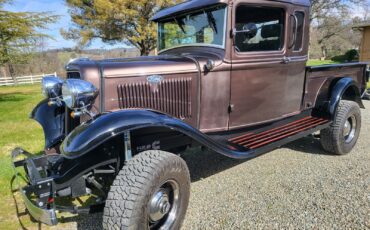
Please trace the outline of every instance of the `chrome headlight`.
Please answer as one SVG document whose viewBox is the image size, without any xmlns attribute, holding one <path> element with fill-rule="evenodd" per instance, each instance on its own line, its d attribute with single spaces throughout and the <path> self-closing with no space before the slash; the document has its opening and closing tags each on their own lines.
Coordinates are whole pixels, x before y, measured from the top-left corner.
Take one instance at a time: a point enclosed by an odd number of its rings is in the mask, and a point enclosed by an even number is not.
<svg viewBox="0 0 370 230">
<path fill-rule="evenodd" d="M 94 85 L 89 82 L 81 80 L 75 79 L 68 79 L 63 83 L 62 90 L 63 101 L 65 102 L 66 106 L 70 108 L 71 109 L 76 109 L 85 107 L 93 104 L 98 94 L 98 90 L 97 89 Z"/>
<path fill-rule="evenodd" d="M 57 77 L 53 77 L 52 76 L 48 77 L 44 77 L 42 80 L 42 92 L 45 97 L 50 99 L 60 97 L 62 94 L 62 90 L 63 80 Z"/>
</svg>

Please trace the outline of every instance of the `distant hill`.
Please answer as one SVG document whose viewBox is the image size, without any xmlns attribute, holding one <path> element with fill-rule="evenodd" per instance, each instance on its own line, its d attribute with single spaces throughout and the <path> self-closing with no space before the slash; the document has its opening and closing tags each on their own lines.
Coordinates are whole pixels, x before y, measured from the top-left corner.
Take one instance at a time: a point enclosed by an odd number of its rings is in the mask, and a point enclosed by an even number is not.
<svg viewBox="0 0 370 230">
<path fill-rule="evenodd" d="M 26 64 L 12 65 L 16 76 L 34 75 L 39 74 L 45 73 L 47 74 L 57 72 L 57 74 L 61 76 L 65 76 L 65 64 L 69 62 L 72 59 L 82 57 L 87 57 L 96 60 L 110 58 L 123 58 L 136 57 L 140 55 L 140 52 L 135 48 L 117 48 L 108 50 L 106 49 L 92 49 L 78 50 L 70 48 L 65 48 L 61 49 L 51 49 L 43 52 L 35 53 L 31 61 Z M 0 77 L 9 77 L 8 66 L 0 70 Z"/>
</svg>

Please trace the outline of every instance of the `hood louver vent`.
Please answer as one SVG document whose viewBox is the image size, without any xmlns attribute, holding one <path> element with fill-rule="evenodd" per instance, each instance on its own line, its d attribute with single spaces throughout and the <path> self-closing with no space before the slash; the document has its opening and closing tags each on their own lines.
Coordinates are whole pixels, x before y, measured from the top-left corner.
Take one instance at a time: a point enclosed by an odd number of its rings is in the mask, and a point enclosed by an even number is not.
<svg viewBox="0 0 370 230">
<path fill-rule="evenodd" d="M 151 109 L 163 112 L 181 119 L 190 118 L 192 113 L 191 108 L 191 78 L 177 78 L 175 79 L 167 79 L 157 84 L 151 84 L 147 82 L 131 83 L 120 85 L 118 87 L 118 91 L 119 105 L 120 109 L 136 108 Z"/>
</svg>

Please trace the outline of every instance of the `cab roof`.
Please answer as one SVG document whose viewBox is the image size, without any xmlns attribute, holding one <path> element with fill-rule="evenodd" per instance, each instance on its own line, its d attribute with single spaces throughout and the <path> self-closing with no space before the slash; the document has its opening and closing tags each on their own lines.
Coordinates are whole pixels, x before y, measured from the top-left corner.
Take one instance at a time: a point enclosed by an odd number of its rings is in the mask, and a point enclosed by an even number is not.
<svg viewBox="0 0 370 230">
<path fill-rule="evenodd" d="M 233 1 L 231 0 L 189 0 L 171 7 L 166 8 L 160 11 L 156 14 L 153 16 L 152 21 L 156 22 L 161 20 L 163 19 L 167 19 L 175 16 L 176 15 L 190 11 L 196 10 L 208 6 L 220 4 L 225 4 L 225 5 Z M 281 2 L 294 4 L 297 5 L 305 6 L 309 7 L 310 5 L 310 0 L 269 0 L 272 1 Z M 245 0 L 246 3 L 249 0 Z"/>
</svg>

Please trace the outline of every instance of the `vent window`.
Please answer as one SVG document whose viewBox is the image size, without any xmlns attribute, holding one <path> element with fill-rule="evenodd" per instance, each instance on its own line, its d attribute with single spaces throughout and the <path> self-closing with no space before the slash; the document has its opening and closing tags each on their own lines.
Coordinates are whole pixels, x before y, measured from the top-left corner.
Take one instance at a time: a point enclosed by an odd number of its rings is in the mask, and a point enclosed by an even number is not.
<svg viewBox="0 0 370 230">
<path fill-rule="evenodd" d="M 294 51 L 299 51 L 302 49 L 304 33 L 304 24 L 305 14 L 302 12 L 297 12 L 296 11 L 295 16 L 297 20 L 296 40 L 294 47 Z"/>
</svg>

